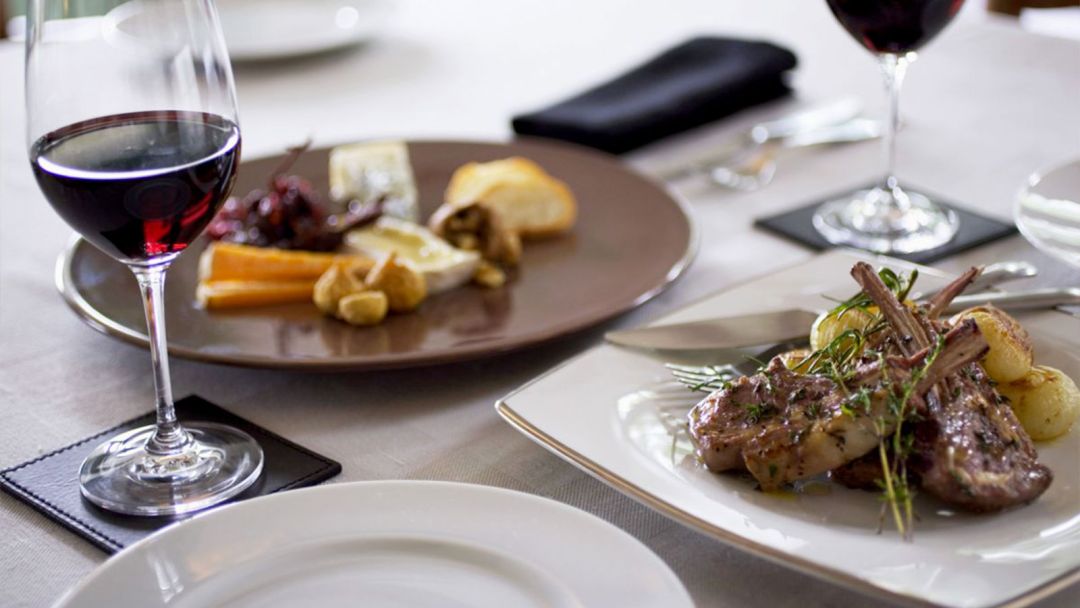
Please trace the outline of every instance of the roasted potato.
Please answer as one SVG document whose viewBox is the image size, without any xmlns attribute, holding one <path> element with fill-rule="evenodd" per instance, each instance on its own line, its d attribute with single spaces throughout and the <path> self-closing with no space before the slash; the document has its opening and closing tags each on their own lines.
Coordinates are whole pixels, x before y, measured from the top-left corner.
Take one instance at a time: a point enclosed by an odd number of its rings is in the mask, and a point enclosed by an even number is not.
<svg viewBox="0 0 1080 608">
<path fill-rule="evenodd" d="M 1024 377 L 1011 383 L 998 385 L 997 389 L 1001 394 L 1009 399 L 1011 407 L 1024 428 L 1034 440 L 1048 440 L 1066 434 L 1080 414 L 1080 390 L 1072 380 L 1059 370 L 1045 366 L 1034 366 Z"/>
<path fill-rule="evenodd" d="M 780 354 L 779 356 L 784 364 L 787 368 L 796 371 L 801 371 L 796 367 L 807 358 L 813 351 L 809 349 L 796 349 Z"/>
<path fill-rule="evenodd" d="M 388 297 L 382 291 L 363 291 L 356 293 L 352 293 L 341 298 L 338 304 L 337 316 L 348 323 L 355 325 L 374 325 L 379 323 L 386 317 L 388 310 Z"/>
<path fill-rule="evenodd" d="M 952 320 L 953 324 L 969 317 L 975 321 L 990 347 L 989 351 L 981 362 L 988 375 L 999 384 L 1013 382 L 1025 377 L 1032 369 L 1034 354 L 1031 340 L 1025 329 L 1013 318 L 998 308 L 988 305 L 969 309 L 957 314 Z"/>
<path fill-rule="evenodd" d="M 324 314 L 333 315 L 337 314 L 339 301 L 347 295 L 364 290 L 364 284 L 356 274 L 346 265 L 335 264 L 329 267 L 316 282 L 313 291 L 313 300 L 316 305 Z"/>
<path fill-rule="evenodd" d="M 386 294 L 390 311 L 397 313 L 411 312 L 417 308 L 427 295 L 426 283 L 424 277 L 410 266 L 397 258 L 396 254 L 392 254 L 380 260 L 365 278 L 365 284 L 369 289 L 381 291 Z"/>
<path fill-rule="evenodd" d="M 876 307 L 870 307 L 869 309 L 853 308 L 848 310 L 841 315 L 837 315 L 830 312 L 821 313 L 811 328 L 810 339 L 811 350 L 815 351 L 825 347 L 845 331 L 852 329 L 863 330 L 876 319 Z"/>
</svg>

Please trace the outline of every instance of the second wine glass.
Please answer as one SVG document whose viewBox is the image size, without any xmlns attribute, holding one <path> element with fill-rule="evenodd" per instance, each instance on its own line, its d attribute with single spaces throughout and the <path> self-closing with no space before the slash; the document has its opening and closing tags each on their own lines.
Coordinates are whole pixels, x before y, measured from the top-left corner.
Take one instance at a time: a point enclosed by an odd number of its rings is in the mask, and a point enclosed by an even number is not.
<svg viewBox="0 0 1080 608">
<path fill-rule="evenodd" d="M 964 0 L 827 0 L 831 11 L 848 32 L 865 47 L 878 56 L 889 99 L 889 114 L 886 120 L 885 146 L 886 154 L 886 174 L 877 186 L 822 204 L 813 217 L 814 226 L 829 242 L 889 254 L 902 254 L 928 250 L 944 245 L 952 239 L 960 224 L 955 213 L 937 204 L 925 195 L 903 188 L 895 175 L 895 138 L 899 120 L 900 91 L 908 65 L 916 58 L 915 51 L 939 33 L 956 16 Z"/>
</svg>

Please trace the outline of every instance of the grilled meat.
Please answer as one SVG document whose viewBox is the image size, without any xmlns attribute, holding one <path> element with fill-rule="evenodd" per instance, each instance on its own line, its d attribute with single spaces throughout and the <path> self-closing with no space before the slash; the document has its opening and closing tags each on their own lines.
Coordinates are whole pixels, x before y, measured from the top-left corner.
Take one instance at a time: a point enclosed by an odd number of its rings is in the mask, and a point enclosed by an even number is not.
<svg viewBox="0 0 1080 608">
<path fill-rule="evenodd" d="M 1045 491 L 1052 481 L 1051 471 L 1038 462 L 1035 448 L 1008 405 L 995 391 L 988 377 L 977 364 L 970 364 L 944 379 L 928 393 L 917 411 L 919 419 L 914 426 L 914 443 L 909 465 L 920 477 L 922 489 L 953 506 L 976 512 L 994 511 L 1033 501 Z M 931 339 L 941 331 L 941 325 L 931 318 L 948 304 L 947 295 L 931 303 L 929 312 L 914 312 L 899 302 L 867 264 L 860 263 L 851 271 L 867 295 L 876 303 L 893 330 L 893 338 L 902 352 L 913 353 L 930 345 Z M 941 293 L 955 296 L 977 273 L 967 273 Z"/>
<path fill-rule="evenodd" d="M 830 476 L 833 481 L 849 488 L 871 491 L 880 489 L 883 478 L 881 459 L 877 452 L 872 451 L 861 457 L 832 470 Z M 891 462 L 892 454 L 890 449 L 887 456 Z"/>
<path fill-rule="evenodd" d="M 888 404 L 890 390 L 896 398 L 916 372 L 922 371 L 909 399 L 916 402 L 932 386 L 983 355 L 987 347 L 974 322 L 967 322 L 950 332 L 940 353 L 921 370 L 932 350 L 927 348 L 909 357 L 890 357 L 864 363 L 841 385 L 826 376 L 800 374 L 790 371 L 778 357 L 756 375 L 741 378 L 728 387 L 716 391 L 696 406 L 690 414 L 690 432 L 706 465 L 714 471 L 746 468 L 765 489 L 773 489 L 785 483 L 826 472 L 862 456 L 876 447 L 882 437 L 892 433 L 896 422 Z"/>
</svg>

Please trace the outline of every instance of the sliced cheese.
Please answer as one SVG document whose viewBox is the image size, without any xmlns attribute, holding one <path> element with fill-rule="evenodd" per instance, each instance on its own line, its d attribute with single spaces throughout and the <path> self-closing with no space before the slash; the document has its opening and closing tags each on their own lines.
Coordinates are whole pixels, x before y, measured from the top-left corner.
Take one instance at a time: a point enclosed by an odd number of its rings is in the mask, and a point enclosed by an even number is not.
<svg viewBox="0 0 1080 608">
<path fill-rule="evenodd" d="M 476 252 L 457 249 L 422 226 L 395 218 L 384 216 L 369 226 L 351 231 L 345 236 L 345 245 L 350 249 L 365 256 L 382 257 L 394 252 L 424 276 L 429 293 L 439 293 L 467 283 L 476 271 L 482 257 Z"/>
<path fill-rule="evenodd" d="M 384 214 L 416 222 L 419 218 L 418 195 L 406 144 L 399 141 L 360 143 L 336 147 L 330 152 L 329 167 L 330 197 L 339 202 L 355 200 L 367 204 L 384 196 L 383 207 Z"/>
</svg>

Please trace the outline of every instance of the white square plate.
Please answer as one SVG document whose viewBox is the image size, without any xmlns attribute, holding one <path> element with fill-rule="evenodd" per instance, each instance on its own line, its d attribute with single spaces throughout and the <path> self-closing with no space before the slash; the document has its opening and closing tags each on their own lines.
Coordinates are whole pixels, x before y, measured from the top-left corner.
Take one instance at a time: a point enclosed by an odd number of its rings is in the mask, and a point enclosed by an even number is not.
<svg viewBox="0 0 1080 608">
<path fill-rule="evenodd" d="M 876 495 L 823 482 L 809 486 L 817 490 L 782 496 L 760 493 L 741 477 L 712 474 L 698 465 L 683 430 L 685 413 L 700 398 L 673 384 L 661 359 L 603 344 L 571 360 L 512 393 L 496 404 L 499 412 L 507 421 L 543 446 L 624 493 L 681 522 L 755 554 L 851 588 L 918 605 L 973 607 L 1026 605 L 1080 580 L 1080 429 L 1074 428 L 1065 438 L 1037 445 L 1041 459 L 1056 476 L 1049 490 L 1032 505 L 993 515 L 956 514 L 926 497 L 916 501 L 919 516 L 913 542 L 903 542 L 888 525 L 878 534 L 880 504 Z M 848 271 L 859 256 L 837 250 L 704 299 L 658 321 L 663 324 L 797 307 L 826 309 L 833 305 L 824 296 L 843 299 L 858 290 Z M 1036 343 L 1036 362 L 1056 367 L 1080 380 L 1080 322 L 1049 310 L 1020 317 Z M 921 267 L 917 291 L 943 285 L 946 279 L 937 271 Z M 901 271 L 914 266 L 893 260 L 876 259 Z"/>
</svg>

